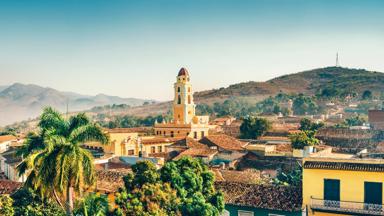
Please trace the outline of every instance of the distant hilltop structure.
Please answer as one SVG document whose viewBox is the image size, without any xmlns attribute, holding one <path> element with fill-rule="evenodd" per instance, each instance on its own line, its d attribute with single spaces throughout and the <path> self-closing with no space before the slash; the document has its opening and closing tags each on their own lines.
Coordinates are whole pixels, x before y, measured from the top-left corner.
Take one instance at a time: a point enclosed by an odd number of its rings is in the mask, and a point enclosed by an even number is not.
<svg viewBox="0 0 384 216">
<path fill-rule="evenodd" d="M 194 104 L 192 86 L 190 82 L 190 74 L 186 68 L 181 68 L 179 71 L 174 84 L 174 90 L 173 113 L 173 119 L 171 122 L 167 122 L 155 123 L 154 128 L 155 133 L 157 136 L 174 137 L 185 136 L 190 137 L 196 139 L 200 139 L 208 135 L 209 127 L 209 116 L 195 116 L 195 109 L 196 105 Z"/>
</svg>

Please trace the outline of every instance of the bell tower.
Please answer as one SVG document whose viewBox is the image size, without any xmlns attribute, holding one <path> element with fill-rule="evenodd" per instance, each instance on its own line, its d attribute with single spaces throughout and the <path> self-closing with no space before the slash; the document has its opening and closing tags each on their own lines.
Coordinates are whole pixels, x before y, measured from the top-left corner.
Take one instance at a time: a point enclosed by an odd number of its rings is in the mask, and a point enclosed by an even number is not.
<svg viewBox="0 0 384 216">
<path fill-rule="evenodd" d="M 173 106 L 173 115 L 175 123 L 187 124 L 191 123 L 192 119 L 195 115 L 195 105 L 193 101 L 193 97 L 192 86 L 190 82 L 190 76 L 186 68 L 181 68 L 177 76 L 176 81 L 174 84 L 174 90 L 175 92 Z"/>
</svg>

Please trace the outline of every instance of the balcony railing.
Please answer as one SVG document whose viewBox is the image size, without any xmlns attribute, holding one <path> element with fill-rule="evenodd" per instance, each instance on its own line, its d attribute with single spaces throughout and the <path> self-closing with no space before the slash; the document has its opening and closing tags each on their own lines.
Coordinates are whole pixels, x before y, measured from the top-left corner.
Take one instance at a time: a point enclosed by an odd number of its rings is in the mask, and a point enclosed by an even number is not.
<svg viewBox="0 0 384 216">
<path fill-rule="evenodd" d="M 373 204 L 358 202 L 341 201 L 325 200 L 321 199 L 311 198 L 311 207 L 313 210 L 332 211 L 337 212 L 354 214 L 367 215 L 384 215 L 384 205 L 380 204 Z"/>
</svg>

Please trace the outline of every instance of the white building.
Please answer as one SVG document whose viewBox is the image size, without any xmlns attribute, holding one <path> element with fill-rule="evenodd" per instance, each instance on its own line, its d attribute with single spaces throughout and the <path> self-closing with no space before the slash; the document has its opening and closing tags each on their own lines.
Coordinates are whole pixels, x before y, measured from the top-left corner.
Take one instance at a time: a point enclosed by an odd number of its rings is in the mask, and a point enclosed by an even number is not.
<svg viewBox="0 0 384 216">
<path fill-rule="evenodd" d="M 12 143 L 17 143 L 18 141 L 18 140 L 15 136 L 9 135 L 2 135 L 4 136 L 0 136 L 0 153 L 4 152 L 8 150 Z"/>
</svg>

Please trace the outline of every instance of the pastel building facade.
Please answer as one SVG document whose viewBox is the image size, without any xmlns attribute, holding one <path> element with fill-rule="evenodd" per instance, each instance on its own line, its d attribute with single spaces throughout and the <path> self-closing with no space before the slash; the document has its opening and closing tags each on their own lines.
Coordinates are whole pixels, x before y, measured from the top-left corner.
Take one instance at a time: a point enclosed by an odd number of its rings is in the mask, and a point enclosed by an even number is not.
<svg viewBox="0 0 384 216">
<path fill-rule="evenodd" d="M 384 177 L 384 159 L 348 157 L 348 155 L 334 154 L 330 156 L 319 156 L 304 158 L 303 161 L 303 207 L 307 209 L 309 215 L 384 215 L 383 197 L 384 197 L 383 189 Z"/>
</svg>

